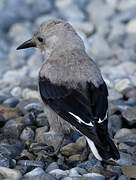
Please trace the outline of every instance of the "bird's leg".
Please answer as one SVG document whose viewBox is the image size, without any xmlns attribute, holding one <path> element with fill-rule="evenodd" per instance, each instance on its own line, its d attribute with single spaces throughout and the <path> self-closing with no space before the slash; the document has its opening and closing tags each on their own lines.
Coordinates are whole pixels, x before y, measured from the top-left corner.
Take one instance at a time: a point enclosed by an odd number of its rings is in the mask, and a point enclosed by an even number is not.
<svg viewBox="0 0 136 180">
<path fill-rule="evenodd" d="M 63 137 L 58 145 L 56 149 L 53 153 L 47 153 L 47 155 L 52 157 L 53 156 L 57 156 L 58 155 L 61 148 L 63 144 L 65 137 L 64 135 Z"/>
</svg>

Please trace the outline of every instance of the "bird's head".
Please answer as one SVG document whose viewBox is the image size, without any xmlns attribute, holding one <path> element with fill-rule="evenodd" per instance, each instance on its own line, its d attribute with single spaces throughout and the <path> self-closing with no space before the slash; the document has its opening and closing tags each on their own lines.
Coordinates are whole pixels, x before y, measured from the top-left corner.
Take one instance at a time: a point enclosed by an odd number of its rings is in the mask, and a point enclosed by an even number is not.
<svg viewBox="0 0 136 180">
<path fill-rule="evenodd" d="M 70 24 L 63 20 L 57 19 L 52 19 L 54 20 L 49 20 L 41 24 L 37 29 L 34 34 L 32 38 L 26 41 L 18 47 L 17 46 L 17 50 L 34 47 L 38 48 L 42 51 L 46 53 L 44 54 L 48 57 L 51 53 L 53 51 L 56 49 L 68 49 L 76 47 L 77 48 L 82 48 L 83 50 L 84 46 L 83 42 L 81 39 L 77 34 L 73 28 Z"/>
</svg>

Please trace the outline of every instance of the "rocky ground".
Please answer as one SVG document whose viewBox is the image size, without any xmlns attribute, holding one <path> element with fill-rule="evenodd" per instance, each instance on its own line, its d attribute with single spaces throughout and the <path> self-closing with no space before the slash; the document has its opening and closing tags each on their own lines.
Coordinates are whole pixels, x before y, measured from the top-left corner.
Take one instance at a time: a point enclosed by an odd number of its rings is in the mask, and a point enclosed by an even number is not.
<svg viewBox="0 0 136 180">
<path fill-rule="evenodd" d="M 42 0 L 38 1 L 30 0 L 1 0 L 0 3 L 0 94 L 0 180 L 33 180 L 54 180 L 58 179 L 65 180 L 117 180 L 128 180 L 131 178 L 136 178 L 136 0 L 130 0 L 59 0 Z M 57 145 L 56 143 L 61 139 L 49 127 L 48 121 L 43 112 L 43 107 L 39 100 L 39 95 L 37 91 L 37 80 L 39 69 L 42 63 L 43 58 L 39 52 L 32 49 L 21 51 L 16 51 L 16 47 L 26 40 L 30 38 L 36 26 L 45 20 L 56 17 L 67 19 L 76 29 L 85 42 L 86 49 L 90 56 L 93 56 L 100 68 L 109 90 L 109 109 L 110 113 L 109 124 L 109 132 L 120 151 L 121 159 L 115 162 L 101 162 L 95 159 L 91 152 L 88 157 L 86 151 L 86 142 L 83 136 L 76 133 L 71 135 L 65 140 L 65 144 L 62 148 L 58 156 L 49 157 L 46 152 L 53 152 Z"/>
</svg>

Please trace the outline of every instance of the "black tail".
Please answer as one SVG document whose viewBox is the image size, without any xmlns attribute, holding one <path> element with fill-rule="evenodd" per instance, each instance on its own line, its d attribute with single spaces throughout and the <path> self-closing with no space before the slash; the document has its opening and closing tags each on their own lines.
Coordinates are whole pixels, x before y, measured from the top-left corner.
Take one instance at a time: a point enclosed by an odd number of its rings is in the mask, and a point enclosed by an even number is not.
<svg viewBox="0 0 136 180">
<path fill-rule="evenodd" d="M 111 158 L 115 160 L 118 160 L 120 157 L 119 151 L 118 150 L 111 138 L 108 136 L 107 137 L 107 145 L 104 150 L 99 147 L 96 145 L 96 147 L 99 153 L 102 158 L 103 159 L 107 160 Z"/>
</svg>

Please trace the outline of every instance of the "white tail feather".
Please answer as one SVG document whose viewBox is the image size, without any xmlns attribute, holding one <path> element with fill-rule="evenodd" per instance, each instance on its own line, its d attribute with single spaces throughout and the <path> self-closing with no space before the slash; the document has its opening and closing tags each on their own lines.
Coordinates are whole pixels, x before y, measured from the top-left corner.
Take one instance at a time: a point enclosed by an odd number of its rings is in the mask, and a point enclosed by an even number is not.
<svg viewBox="0 0 136 180">
<path fill-rule="evenodd" d="M 102 159 L 98 152 L 97 148 L 95 146 L 94 142 L 87 137 L 85 136 L 86 139 L 90 148 L 94 155 L 98 160 L 102 161 Z"/>
</svg>

